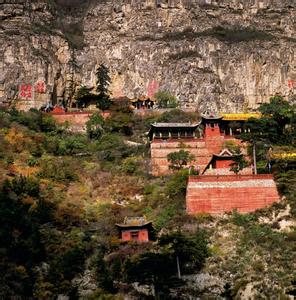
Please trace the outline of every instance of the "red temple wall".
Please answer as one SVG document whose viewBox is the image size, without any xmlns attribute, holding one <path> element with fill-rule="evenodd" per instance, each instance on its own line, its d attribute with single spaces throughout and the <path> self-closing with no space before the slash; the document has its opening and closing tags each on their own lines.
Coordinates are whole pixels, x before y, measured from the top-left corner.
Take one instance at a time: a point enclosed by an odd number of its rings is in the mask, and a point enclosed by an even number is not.
<svg viewBox="0 0 296 300">
<path fill-rule="evenodd" d="M 230 165 L 235 161 L 231 160 L 217 160 L 216 163 L 216 168 L 221 168 L 219 169 L 224 168 L 230 168 Z"/>
<path fill-rule="evenodd" d="M 50 113 L 50 115 L 58 122 L 56 123 L 62 124 L 67 121 L 72 125 L 81 126 L 85 126 L 86 123 L 89 119 L 93 112 L 89 111 L 87 112 L 74 112 L 54 113 Z M 104 112 L 100 112 L 103 117 L 105 119 L 110 116 L 110 112 L 106 111 Z"/>
<path fill-rule="evenodd" d="M 146 229 L 140 229 L 138 232 L 138 238 L 136 239 L 132 239 L 131 234 L 132 231 L 136 231 L 134 230 L 123 230 L 121 233 L 121 237 L 122 241 L 129 241 L 133 240 L 145 242 L 149 241 L 149 237 L 148 230 Z"/>
<path fill-rule="evenodd" d="M 186 209 L 189 214 L 203 213 L 218 214 L 226 212 L 230 212 L 235 209 L 242 213 L 254 212 L 257 209 L 263 208 L 271 204 L 280 200 L 280 198 L 274 181 L 272 175 L 242 175 L 206 176 L 191 176 L 188 181 L 186 199 Z"/>
<path fill-rule="evenodd" d="M 51 113 L 51 116 L 60 124 L 65 123 L 66 121 L 70 123 L 72 125 L 77 125 L 84 126 L 89 119 L 92 114 L 91 112 L 80 112 L 82 113 L 76 112 L 78 113 L 58 113 L 60 114 Z"/>
</svg>

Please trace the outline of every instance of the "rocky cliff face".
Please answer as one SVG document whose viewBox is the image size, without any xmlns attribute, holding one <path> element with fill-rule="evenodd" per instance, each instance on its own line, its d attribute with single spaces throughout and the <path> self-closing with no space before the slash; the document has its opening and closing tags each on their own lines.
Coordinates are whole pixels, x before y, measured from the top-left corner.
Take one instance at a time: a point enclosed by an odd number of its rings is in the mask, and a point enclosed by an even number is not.
<svg viewBox="0 0 296 300">
<path fill-rule="evenodd" d="M 296 98 L 296 5 L 294 0 L 233 0 L 229 1 L 195 0 L 112 0 L 90 0 L 86 1 L 46 0 L 35 1 L 23 0 L 0 0 L 0 57 L 0 98 L 3 103 L 16 103 L 21 108 L 39 107 L 49 100 L 55 102 L 63 100 L 71 101 L 75 92 L 79 86 L 84 85 L 91 87 L 96 83 L 95 71 L 101 62 L 110 68 L 112 79 L 111 91 L 114 97 L 125 95 L 131 98 L 142 95 L 151 95 L 156 89 L 167 90 L 176 95 L 184 107 L 230 112 L 241 111 L 247 108 L 255 108 L 260 103 L 268 101 L 269 97 L 280 92 L 292 101 Z"/>
</svg>

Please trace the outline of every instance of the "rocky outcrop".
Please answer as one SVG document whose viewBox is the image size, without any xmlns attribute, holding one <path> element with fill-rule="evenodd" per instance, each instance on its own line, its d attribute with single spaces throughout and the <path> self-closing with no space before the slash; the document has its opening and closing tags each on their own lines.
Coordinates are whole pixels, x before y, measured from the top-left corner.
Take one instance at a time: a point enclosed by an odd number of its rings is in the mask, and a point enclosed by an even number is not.
<svg viewBox="0 0 296 300">
<path fill-rule="evenodd" d="M 93 87 L 96 81 L 95 70 L 101 62 L 109 67 L 112 79 L 111 92 L 115 97 L 124 95 L 134 97 L 153 93 L 156 88 L 168 90 L 176 95 L 183 107 L 198 108 L 202 110 L 233 112 L 257 107 L 259 103 L 266 102 L 273 94 L 280 93 L 290 99 L 295 101 L 296 81 L 296 55 L 295 51 L 296 15 L 295 0 L 238 0 L 226 1 L 198 0 L 178 0 L 82 1 L 77 1 L 73 6 L 65 5 L 64 0 L 54 1 L 1 0 L 0 5 L 1 28 L 0 69 L 0 98 L 3 103 L 16 103 L 23 108 L 36 107 L 47 101 L 71 101 L 76 89 L 81 85 Z M 45 83 L 45 91 L 35 88 L 37 83 Z M 28 85 L 33 85 L 31 98 L 28 89 Z"/>
</svg>

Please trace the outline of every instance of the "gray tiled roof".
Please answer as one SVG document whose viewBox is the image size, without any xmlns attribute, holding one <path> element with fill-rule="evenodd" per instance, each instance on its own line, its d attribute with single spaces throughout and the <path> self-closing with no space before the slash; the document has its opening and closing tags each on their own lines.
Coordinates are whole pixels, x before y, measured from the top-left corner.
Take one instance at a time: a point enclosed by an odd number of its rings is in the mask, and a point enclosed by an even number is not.
<svg viewBox="0 0 296 300">
<path fill-rule="evenodd" d="M 160 128 L 160 127 L 164 128 L 169 127 L 184 127 L 182 128 L 191 127 L 196 127 L 200 124 L 199 123 L 195 123 L 187 122 L 185 123 L 155 123 L 151 124 L 151 126 Z"/>
</svg>

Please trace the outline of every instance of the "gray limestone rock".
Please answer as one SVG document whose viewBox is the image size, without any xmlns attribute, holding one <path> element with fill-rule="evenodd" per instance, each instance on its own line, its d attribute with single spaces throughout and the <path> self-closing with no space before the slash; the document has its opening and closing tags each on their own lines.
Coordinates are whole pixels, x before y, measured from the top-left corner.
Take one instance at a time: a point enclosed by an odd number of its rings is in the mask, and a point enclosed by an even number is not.
<svg viewBox="0 0 296 300">
<path fill-rule="evenodd" d="M 260 103 L 267 102 L 272 95 L 279 93 L 294 101 L 296 88 L 296 8 L 294 0 L 233 0 L 229 1 L 195 0 L 120 0 L 100 0 L 76 1 L 56 0 L 31 1 L 27 0 L 1 0 L 0 5 L 0 59 L 0 103 L 14 104 L 23 109 L 40 106 L 49 101 L 72 101 L 76 90 L 82 85 L 93 87 L 96 80 L 95 71 L 101 62 L 109 67 L 112 79 L 111 92 L 114 97 L 127 96 L 131 98 L 143 95 L 152 95 L 156 89 L 168 90 L 178 98 L 182 106 L 193 109 L 229 112 L 235 112 L 256 108 Z"/>
</svg>

